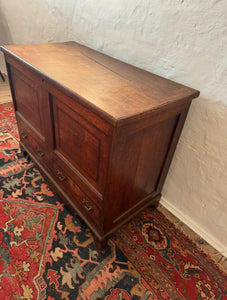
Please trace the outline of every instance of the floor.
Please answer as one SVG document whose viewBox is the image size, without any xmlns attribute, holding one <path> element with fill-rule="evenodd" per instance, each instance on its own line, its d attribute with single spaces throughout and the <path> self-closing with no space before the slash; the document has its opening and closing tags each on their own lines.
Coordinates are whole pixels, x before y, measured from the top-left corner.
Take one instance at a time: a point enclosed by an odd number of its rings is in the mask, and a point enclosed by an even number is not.
<svg viewBox="0 0 227 300">
<path fill-rule="evenodd" d="M 213 247 L 209 244 L 201 237 L 197 234 L 181 221 L 166 209 L 163 206 L 159 205 L 158 210 L 162 212 L 175 226 L 177 228 L 193 241 L 200 249 L 210 256 L 213 260 L 219 267 L 221 269 L 226 273 L 227 273 L 227 258 L 225 257 Z"/>
<path fill-rule="evenodd" d="M 216 250 L 198 235 L 182 222 L 162 206 L 160 204 L 157 209 L 158 209 L 182 232 L 197 244 L 197 246 L 211 257 L 215 262 L 223 271 L 227 272 L 227 258 L 226 258 L 220 253 Z M 11 102 L 12 100 L 9 87 L 8 79 L 5 75 L 5 82 L 3 82 L 0 77 L 0 104 L 3 103 Z"/>
<path fill-rule="evenodd" d="M 4 83 L 0 77 L 0 104 L 3 103 L 11 102 L 12 100 L 9 87 L 8 79 L 5 75 L 4 78 L 5 76 L 5 81 Z"/>
</svg>

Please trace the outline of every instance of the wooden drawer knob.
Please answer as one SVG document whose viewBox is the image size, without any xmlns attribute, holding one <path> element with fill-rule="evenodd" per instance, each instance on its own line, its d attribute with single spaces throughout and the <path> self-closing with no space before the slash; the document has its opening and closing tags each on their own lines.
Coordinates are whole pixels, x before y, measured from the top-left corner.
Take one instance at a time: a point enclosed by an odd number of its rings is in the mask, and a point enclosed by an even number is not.
<svg viewBox="0 0 227 300">
<path fill-rule="evenodd" d="M 66 178 L 60 170 L 58 170 L 57 173 L 57 175 L 60 181 L 64 181 Z"/>
<path fill-rule="evenodd" d="M 38 155 L 41 157 L 42 157 L 46 154 L 39 148 L 37 150 Z"/>
<path fill-rule="evenodd" d="M 27 139 L 28 136 L 26 132 L 22 131 L 21 134 L 22 138 Z"/>
<path fill-rule="evenodd" d="M 89 211 L 92 210 L 92 206 L 89 201 L 83 198 L 82 202 L 84 207 L 85 207 L 85 209 Z"/>
</svg>

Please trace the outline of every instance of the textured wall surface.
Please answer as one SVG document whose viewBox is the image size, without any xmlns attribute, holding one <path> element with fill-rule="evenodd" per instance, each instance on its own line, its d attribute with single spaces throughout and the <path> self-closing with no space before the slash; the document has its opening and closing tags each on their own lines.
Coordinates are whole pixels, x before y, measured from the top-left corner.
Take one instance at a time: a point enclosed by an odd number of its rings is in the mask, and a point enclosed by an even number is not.
<svg viewBox="0 0 227 300">
<path fill-rule="evenodd" d="M 157 0 L 102 0 L 98 1 L 90 0 L 69 0 L 65 1 L 55 0 L 40 1 L 24 0 L 17 1 L 9 0 L 0 0 L 0 10 L 7 21 L 13 43 L 33 43 L 72 40 L 78 41 L 95 49 L 152 72 L 200 90 L 202 95 L 193 102 L 172 164 L 164 187 L 162 203 L 212 244 L 227 257 L 227 82 L 227 46 L 226 42 L 227 34 L 227 0 L 221 0 L 202 1 L 170 0 L 163 1 Z"/>
<path fill-rule="evenodd" d="M 53 42 L 59 42 L 68 40 L 68 33 L 71 29 L 71 24 L 76 1 L 69 0 L 65 1 L 59 0 L 38 1 L 28 0 L 22 0 L 18 1 L 10 0 L 0 0 L 0 44 L 29 44 Z M 2 63 L 0 66 L 5 72 L 5 67 Z M 1 64 L 1 57 L 0 62 Z"/>
</svg>

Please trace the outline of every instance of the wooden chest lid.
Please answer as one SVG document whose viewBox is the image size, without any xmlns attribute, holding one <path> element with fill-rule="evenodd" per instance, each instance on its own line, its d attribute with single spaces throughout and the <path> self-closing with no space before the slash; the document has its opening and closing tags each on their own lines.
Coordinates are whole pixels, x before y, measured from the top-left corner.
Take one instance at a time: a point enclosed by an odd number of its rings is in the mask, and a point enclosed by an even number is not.
<svg viewBox="0 0 227 300">
<path fill-rule="evenodd" d="M 48 80 L 52 80 L 62 87 L 80 96 L 85 99 L 87 103 L 97 110 L 100 110 L 114 120 L 126 119 L 156 109 L 161 106 L 169 105 L 178 101 L 189 101 L 199 95 L 198 91 L 127 64 L 74 42 L 32 45 L 17 45 L 0 47 L 2 51 L 13 56 L 40 73 Z"/>
</svg>

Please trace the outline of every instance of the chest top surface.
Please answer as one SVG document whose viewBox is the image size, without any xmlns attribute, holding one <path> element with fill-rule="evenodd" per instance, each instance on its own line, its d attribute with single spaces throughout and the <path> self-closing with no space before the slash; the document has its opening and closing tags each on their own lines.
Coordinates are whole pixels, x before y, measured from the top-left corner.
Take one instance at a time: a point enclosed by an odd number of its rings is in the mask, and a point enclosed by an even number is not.
<svg viewBox="0 0 227 300">
<path fill-rule="evenodd" d="M 198 96 L 198 91 L 127 64 L 86 47 L 74 42 L 68 42 L 64 43 L 45 44 L 35 45 L 17 45 L 0 47 L 2 51 L 12 56 L 31 68 L 37 71 L 48 80 L 52 80 L 61 86 L 85 99 L 88 104 L 103 112 L 111 118 L 116 120 L 125 119 L 147 112 L 183 99 L 190 100 Z"/>
</svg>

